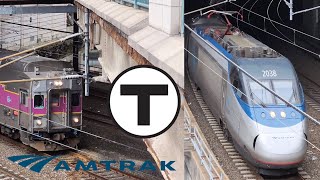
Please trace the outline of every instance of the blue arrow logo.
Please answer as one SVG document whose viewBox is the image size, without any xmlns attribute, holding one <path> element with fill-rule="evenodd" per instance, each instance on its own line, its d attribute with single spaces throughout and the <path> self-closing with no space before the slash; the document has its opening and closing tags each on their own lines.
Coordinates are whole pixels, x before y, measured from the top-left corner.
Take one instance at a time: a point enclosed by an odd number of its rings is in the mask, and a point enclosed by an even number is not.
<svg viewBox="0 0 320 180">
<path fill-rule="evenodd" d="M 52 160 L 56 158 L 56 156 L 48 157 L 44 156 L 28 155 L 21 155 L 17 156 L 14 156 L 8 157 L 9 160 L 13 162 L 18 162 L 19 165 L 23 167 L 26 167 L 32 164 L 32 165 L 29 169 L 35 172 L 40 173 L 44 166 L 50 162 Z"/>
</svg>

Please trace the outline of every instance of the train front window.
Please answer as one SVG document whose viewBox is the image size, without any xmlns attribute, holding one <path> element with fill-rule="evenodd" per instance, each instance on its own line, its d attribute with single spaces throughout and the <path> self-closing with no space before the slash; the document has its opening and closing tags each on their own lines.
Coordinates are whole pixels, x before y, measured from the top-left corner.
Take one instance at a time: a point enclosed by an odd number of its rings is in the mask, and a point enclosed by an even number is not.
<svg viewBox="0 0 320 180">
<path fill-rule="evenodd" d="M 53 94 L 52 93 L 51 98 L 50 102 L 51 100 L 51 105 L 57 107 L 59 106 L 60 102 L 60 94 Z"/>
<path fill-rule="evenodd" d="M 294 104 L 297 103 L 297 99 L 296 92 L 297 92 L 294 88 L 293 81 L 291 80 L 274 80 L 272 81 L 274 89 L 274 90 L 276 93 L 287 101 Z M 282 105 L 286 103 L 284 102 L 278 98 L 276 98 L 276 103 L 280 105 L 280 104 Z"/>
<path fill-rule="evenodd" d="M 298 91 L 295 87 L 294 82 L 293 80 L 262 80 L 264 81 L 260 81 L 263 85 L 272 90 L 287 101 L 294 104 L 299 103 Z M 250 81 L 249 84 L 251 92 L 250 95 L 254 102 L 251 102 L 255 105 L 259 104 L 263 106 L 268 105 L 283 105 L 287 104 L 272 94 L 266 89 L 257 83 L 253 81 Z"/>
<path fill-rule="evenodd" d="M 72 93 L 71 102 L 72 106 L 79 106 L 80 104 L 80 93 L 74 93 L 73 95 Z"/>
<path fill-rule="evenodd" d="M 249 84 L 251 91 L 250 95 L 253 101 L 252 103 L 254 104 L 258 104 L 263 106 L 267 105 L 274 104 L 273 98 L 271 93 L 263 87 L 257 83 L 253 81 L 252 80 Z M 271 89 L 271 86 L 270 81 L 261 81 L 262 84 L 268 88 Z"/>
<path fill-rule="evenodd" d="M 35 95 L 34 98 L 34 107 L 37 108 L 41 108 L 39 109 L 44 108 L 44 95 Z"/>
</svg>

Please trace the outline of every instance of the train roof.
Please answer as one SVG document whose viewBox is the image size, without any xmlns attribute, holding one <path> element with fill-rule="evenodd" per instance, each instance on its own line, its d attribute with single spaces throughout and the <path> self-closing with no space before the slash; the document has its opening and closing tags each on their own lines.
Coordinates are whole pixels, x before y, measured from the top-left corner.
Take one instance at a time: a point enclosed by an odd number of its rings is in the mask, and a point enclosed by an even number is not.
<svg viewBox="0 0 320 180">
<path fill-rule="evenodd" d="M 0 69 L 0 79 L 2 80 L 19 79 L 29 79 L 33 75 L 28 72 L 34 72 L 35 68 L 35 67 L 39 67 L 39 72 L 49 72 L 53 73 L 62 72 L 64 68 L 70 68 L 72 67 L 70 63 L 68 62 L 54 59 L 40 56 L 36 55 L 34 55 L 24 58 L 19 61 L 9 65 Z M 0 57 L 4 57 L 15 53 L 17 52 L 1 49 L 0 50 Z M 20 55 L 13 58 L 2 61 L 1 64 L 4 64 L 24 55 Z M 47 76 L 47 74 L 43 74 L 39 76 Z"/>
<path fill-rule="evenodd" d="M 214 14 L 211 18 L 207 18 L 206 16 L 198 17 L 191 23 L 191 27 L 193 27 L 197 32 L 206 39 L 211 39 L 215 41 L 221 45 L 227 52 L 237 58 L 241 57 L 252 58 L 264 58 L 266 57 L 271 58 L 275 58 L 283 56 L 271 48 L 242 31 L 235 27 L 230 24 L 228 25 L 222 17 L 218 14 Z M 225 18 L 227 19 L 227 15 Z"/>
</svg>

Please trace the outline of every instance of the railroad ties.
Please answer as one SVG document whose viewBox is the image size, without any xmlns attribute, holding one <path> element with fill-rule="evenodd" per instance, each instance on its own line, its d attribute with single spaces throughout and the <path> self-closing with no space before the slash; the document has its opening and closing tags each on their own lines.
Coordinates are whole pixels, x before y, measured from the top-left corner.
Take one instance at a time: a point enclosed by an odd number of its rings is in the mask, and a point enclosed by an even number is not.
<svg viewBox="0 0 320 180">
<path fill-rule="evenodd" d="M 249 180 L 256 180 L 257 178 L 255 174 L 248 166 L 248 165 L 239 153 L 238 153 L 233 144 L 224 137 L 224 133 L 221 127 L 216 119 L 211 112 L 209 108 L 204 101 L 202 96 L 200 93 L 193 82 L 191 82 L 192 89 L 197 101 L 199 104 L 203 112 L 206 119 L 209 123 L 213 131 L 217 137 L 220 143 L 223 147 L 227 153 L 229 158 L 233 160 L 232 161 L 237 168 L 240 174 L 244 179 Z"/>
<path fill-rule="evenodd" d="M 134 175 L 128 174 L 130 173 L 123 172 L 115 168 L 111 167 L 110 171 L 106 171 L 104 166 L 101 164 L 97 163 L 97 166 L 98 170 L 94 171 L 93 170 L 83 171 L 82 172 L 79 179 L 81 180 L 85 180 L 104 179 L 108 179 L 127 180 L 134 180 L 141 179 Z M 70 151 L 67 155 L 59 156 L 58 160 L 63 160 L 67 162 L 70 167 L 74 169 L 77 163 L 80 159 L 85 163 L 89 162 L 91 160 L 86 157 L 77 153 L 71 152 Z"/>
<path fill-rule="evenodd" d="M 29 178 L 26 178 L 22 175 L 18 173 L 20 172 L 16 172 L 6 166 L 3 166 L 1 163 L 0 165 L 0 180 L 29 180 Z"/>
</svg>

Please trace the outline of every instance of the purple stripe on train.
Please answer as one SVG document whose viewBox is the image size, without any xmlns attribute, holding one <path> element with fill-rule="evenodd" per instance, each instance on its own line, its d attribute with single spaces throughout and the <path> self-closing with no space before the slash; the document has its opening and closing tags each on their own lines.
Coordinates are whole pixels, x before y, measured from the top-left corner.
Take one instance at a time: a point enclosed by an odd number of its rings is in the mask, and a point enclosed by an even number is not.
<svg viewBox="0 0 320 180">
<path fill-rule="evenodd" d="M 8 107 L 14 109 L 18 109 L 23 112 L 28 113 L 29 113 L 29 107 L 22 104 L 20 104 L 20 96 L 15 93 L 7 91 L 5 91 L 5 89 L 4 85 L 1 85 L 0 88 L 0 104 Z M 32 110 L 32 111 L 35 115 L 40 114 L 46 114 L 47 112 L 47 100 L 45 97 L 44 102 L 44 106 L 40 108 L 34 108 L 33 103 L 33 99 L 28 98 L 27 101 L 28 101 L 27 104 L 31 104 L 30 103 L 31 100 Z M 65 105 L 66 100 L 65 97 L 60 97 L 60 106 L 54 107 L 52 108 L 52 112 L 65 112 L 66 104 Z M 73 106 L 71 110 L 73 112 L 81 112 L 82 106 L 82 96 L 80 96 L 80 102 L 79 106 Z"/>
</svg>

